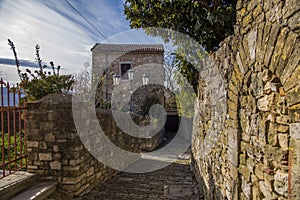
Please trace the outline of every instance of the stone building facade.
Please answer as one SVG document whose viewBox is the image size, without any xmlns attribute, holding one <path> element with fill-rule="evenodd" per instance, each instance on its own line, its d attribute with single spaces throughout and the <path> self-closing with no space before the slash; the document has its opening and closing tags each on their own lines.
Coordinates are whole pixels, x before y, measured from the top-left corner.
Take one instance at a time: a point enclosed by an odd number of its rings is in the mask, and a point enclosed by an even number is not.
<svg viewBox="0 0 300 200">
<path fill-rule="evenodd" d="M 299 55 L 300 47 L 299 43 L 300 37 L 300 1 L 296 0 L 271 0 L 237 0 L 237 22 L 235 26 L 235 33 L 220 44 L 220 49 L 208 58 L 205 62 L 207 67 L 201 73 L 194 125 L 192 148 L 194 160 L 194 170 L 205 195 L 206 199 L 300 199 L 300 77 L 300 59 Z M 221 79 L 215 79 L 216 75 Z M 221 83 L 225 87 L 219 87 Z"/>
<path fill-rule="evenodd" d="M 114 104 L 121 110 L 126 110 L 132 94 L 136 96 L 145 96 L 145 94 L 137 94 L 136 90 L 142 86 L 142 77 L 145 73 L 149 78 L 149 85 L 164 85 L 164 71 L 163 67 L 164 53 L 164 49 L 162 45 L 158 44 L 97 44 L 91 49 L 92 53 L 92 66 L 94 82 L 100 83 L 100 94 L 97 96 L 100 103 L 111 102 L 108 104 Z M 119 86 L 113 86 L 113 75 L 115 74 L 121 76 L 121 82 Z M 132 82 L 129 81 L 127 72 L 130 68 L 134 70 L 134 77 Z M 133 107 L 138 108 L 141 106 L 136 104 L 142 103 L 135 101 Z M 134 97 L 135 99 L 139 99 L 139 97 Z"/>
</svg>

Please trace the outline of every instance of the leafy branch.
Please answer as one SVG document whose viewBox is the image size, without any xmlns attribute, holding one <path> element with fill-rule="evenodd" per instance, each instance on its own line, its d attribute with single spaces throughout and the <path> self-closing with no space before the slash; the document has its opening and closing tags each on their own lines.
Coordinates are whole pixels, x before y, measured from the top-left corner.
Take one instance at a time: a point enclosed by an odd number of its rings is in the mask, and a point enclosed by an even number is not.
<svg viewBox="0 0 300 200">
<path fill-rule="evenodd" d="M 54 62 L 50 61 L 51 71 L 45 70 L 50 67 L 46 65 L 42 65 L 42 60 L 40 56 L 40 49 L 39 44 L 35 46 L 36 55 L 36 59 L 38 63 L 39 70 L 32 71 L 27 68 L 25 72 L 21 72 L 19 61 L 14 43 L 8 38 L 8 43 L 14 55 L 18 75 L 20 79 L 20 86 L 30 101 L 34 101 L 39 99 L 48 94 L 55 93 L 67 93 L 71 90 L 74 83 L 74 77 L 71 75 L 60 75 L 60 66 L 55 67 Z"/>
</svg>

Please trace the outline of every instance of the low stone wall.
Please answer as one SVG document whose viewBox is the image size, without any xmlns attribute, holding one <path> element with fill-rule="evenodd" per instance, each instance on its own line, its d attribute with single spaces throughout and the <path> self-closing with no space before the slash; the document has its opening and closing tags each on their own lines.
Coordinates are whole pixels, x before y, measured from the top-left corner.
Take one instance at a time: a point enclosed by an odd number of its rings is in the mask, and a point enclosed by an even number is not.
<svg viewBox="0 0 300 200">
<path fill-rule="evenodd" d="M 58 182 L 58 193 L 64 198 L 72 198 L 88 192 L 96 185 L 105 181 L 111 178 L 119 172 L 101 163 L 89 153 L 83 144 L 75 126 L 72 111 L 72 99 L 71 95 L 49 95 L 36 102 L 28 104 L 27 123 L 28 143 L 27 141 L 28 153 L 28 171 L 37 174 L 41 180 L 53 180 Z M 139 152 L 143 149 L 151 150 L 161 143 L 162 133 L 157 134 L 153 138 L 143 139 L 135 138 L 124 133 L 117 127 L 113 119 L 111 112 L 102 110 L 97 110 L 97 115 L 99 122 L 102 126 L 105 133 L 111 141 L 113 143 L 123 149 L 134 152 Z M 89 124 L 89 118 L 85 121 Z"/>
</svg>

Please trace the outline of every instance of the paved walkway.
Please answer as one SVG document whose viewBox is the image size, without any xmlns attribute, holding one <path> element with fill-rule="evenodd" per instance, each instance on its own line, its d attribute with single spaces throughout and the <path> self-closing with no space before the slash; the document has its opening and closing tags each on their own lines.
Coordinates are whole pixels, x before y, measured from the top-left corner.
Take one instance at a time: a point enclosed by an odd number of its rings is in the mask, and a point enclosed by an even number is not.
<svg viewBox="0 0 300 200">
<path fill-rule="evenodd" d="M 92 199 L 111 200 L 159 200 L 163 199 L 178 200 L 201 200 L 197 184 L 190 169 L 190 162 L 189 164 L 191 153 L 189 150 L 180 157 L 174 156 L 172 152 L 162 155 L 153 153 L 151 156 L 142 157 L 147 165 L 147 160 L 155 160 L 165 162 L 173 162 L 173 163 L 162 169 L 149 173 L 130 173 L 122 172 L 108 181 L 96 187 L 89 193 L 75 200 L 88 200 Z M 167 140 L 163 142 L 159 148 L 162 147 L 172 140 L 175 135 L 166 135 Z"/>
<path fill-rule="evenodd" d="M 101 199 L 106 200 L 152 200 L 162 199 L 183 200 L 187 199 L 192 200 L 200 200 L 197 185 L 190 170 L 190 167 L 188 163 L 180 162 L 182 164 L 174 163 L 164 168 L 154 172 L 148 173 L 137 174 L 129 173 L 124 172 L 119 174 L 109 181 L 103 184 L 98 186 L 93 190 L 89 193 L 81 197 L 77 198 L 77 200 Z"/>
</svg>

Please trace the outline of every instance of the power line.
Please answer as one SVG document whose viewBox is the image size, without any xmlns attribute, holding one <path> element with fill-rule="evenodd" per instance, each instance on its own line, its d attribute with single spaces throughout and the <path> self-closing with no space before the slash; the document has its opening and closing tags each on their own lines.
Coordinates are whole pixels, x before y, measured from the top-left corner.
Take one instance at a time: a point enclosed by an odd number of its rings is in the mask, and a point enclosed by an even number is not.
<svg viewBox="0 0 300 200">
<path fill-rule="evenodd" d="M 91 26 L 93 27 L 95 31 L 99 34 L 105 39 L 107 40 L 108 38 L 99 30 L 82 14 L 67 0 L 64 1 L 77 13 Z"/>
</svg>

